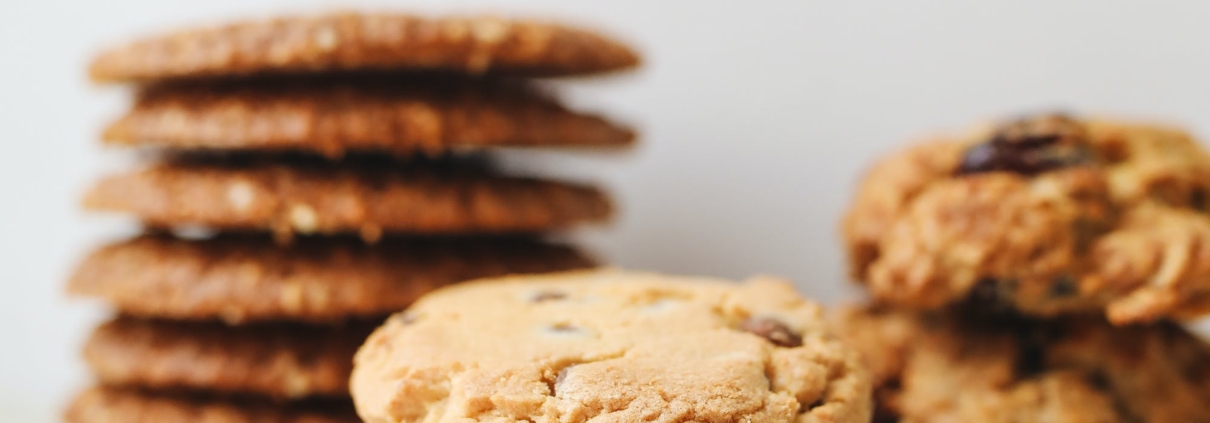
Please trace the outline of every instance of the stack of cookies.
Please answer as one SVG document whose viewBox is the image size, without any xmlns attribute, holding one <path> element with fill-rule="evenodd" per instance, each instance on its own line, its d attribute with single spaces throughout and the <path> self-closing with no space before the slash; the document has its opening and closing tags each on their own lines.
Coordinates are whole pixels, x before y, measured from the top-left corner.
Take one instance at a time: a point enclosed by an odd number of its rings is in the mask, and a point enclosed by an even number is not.
<svg viewBox="0 0 1210 423">
<path fill-rule="evenodd" d="M 843 224 L 853 276 L 869 289 L 875 304 L 845 312 L 842 331 L 866 357 L 874 375 L 881 422 L 1210 422 L 1210 347 L 1175 321 L 1210 313 L 1210 155 L 1183 131 L 1167 126 L 1075 118 L 1056 114 L 1024 118 L 922 143 L 883 161 L 868 173 Z"/>
<path fill-rule="evenodd" d="M 104 179 L 85 196 L 86 208 L 135 215 L 148 229 L 140 236 L 100 248 L 84 260 L 69 283 L 70 293 L 104 299 L 117 309 L 119 316 L 99 327 L 85 345 L 85 358 L 100 384 L 77 397 L 65 416 L 72 423 L 147 422 L 357 422 L 347 388 L 354 352 L 381 319 L 439 286 L 481 277 L 587 268 L 594 263 L 573 247 L 548 240 L 544 235 L 608 219 L 613 206 L 597 187 L 504 174 L 485 150 L 492 147 L 627 147 L 635 133 L 599 117 L 567 109 L 529 77 L 597 74 L 635 68 L 639 58 L 627 47 L 597 34 L 560 25 L 483 17 L 431 19 L 397 14 L 341 14 L 239 23 L 148 38 L 101 54 L 93 63 L 90 74 L 96 82 L 137 84 L 135 106 L 103 133 L 106 144 L 137 148 L 153 160 L 145 169 Z"/>
</svg>

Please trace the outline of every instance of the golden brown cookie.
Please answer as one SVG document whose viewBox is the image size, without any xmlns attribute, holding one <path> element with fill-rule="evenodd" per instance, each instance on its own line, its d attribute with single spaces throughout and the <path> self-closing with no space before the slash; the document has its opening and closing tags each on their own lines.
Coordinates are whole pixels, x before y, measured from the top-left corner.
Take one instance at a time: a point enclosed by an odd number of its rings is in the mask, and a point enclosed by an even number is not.
<svg viewBox="0 0 1210 423">
<path fill-rule="evenodd" d="M 541 90 L 519 81 L 476 80 L 435 77 L 400 78 L 396 75 L 361 75 L 345 77 L 323 77 L 159 84 L 141 90 L 133 109 L 107 128 L 103 137 L 109 144 L 184 149 L 269 150 L 309 151 L 337 157 L 348 151 L 385 151 L 401 155 L 422 152 L 431 154 L 466 148 L 495 147 L 570 146 L 577 147 L 626 146 L 634 141 L 634 132 L 595 116 L 571 112 Z"/>
<path fill-rule="evenodd" d="M 89 191 L 84 202 L 87 209 L 129 213 L 154 226 L 200 225 L 223 230 L 269 230 L 279 235 L 359 233 L 368 240 L 376 240 L 384 233 L 451 234 L 519 233 L 567 229 L 580 224 L 605 222 L 610 216 L 612 207 L 606 194 L 593 187 L 528 178 L 500 176 L 476 169 L 413 167 L 387 161 L 345 159 L 341 162 L 266 160 L 196 160 L 163 162 L 143 170 L 106 178 Z"/>
<path fill-rule="evenodd" d="M 231 324 L 250 321 L 281 320 L 318 322 L 382 316 L 401 310 L 422 294 L 444 285 L 484 277 L 523 273 L 540 273 L 593 267 L 593 261 L 571 247 L 520 238 L 416 239 L 389 237 L 371 246 L 352 238 L 300 238 L 290 245 L 278 245 L 266 236 L 225 235 L 205 240 L 184 240 L 165 235 L 147 235 L 103 247 L 87 257 L 74 273 L 67 288 L 71 294 L 103 298 L 125 315 L 178 320 L 220 319 Z"/>
<path fill-rule="evenodd" d="M 430 18 L 396 13 L 336 13 L 314 16 L 294 16 L 185 30 L 142 39 L 101 53 L 91 64 L 90 76 L 100 82 L 141 82 L 164 79 L 231 76 L 270 73 L 300 73 L 357 70 L 439 70 L 478 74 L 489 72 L 538 76 L 579 75 L 613 71 L 635 67 L 640 62 L 637 53 L 619 42 L 589 31 L 550 23 L 481 16 Z"/>
<path fill-rule="evenodd" d="M 1085 311 L 1103 312 L 1116 324 L 1198 315 L 1210 311 L 1210 250 L 1201 246 L 1210 242 L 1210 203 L 1210 157 L 1183 131 L 1166 127 L 1101 120 L 1083 120 L 1060 115 L 1045 115 L 1008 122 L 955 137 L 945 137 L 910 148 L 879 163 L 867 175 L 843 224 L 853 275 L 880 301 L 918 309 L 934 309 L 971 300 L 1042 316 Z"/>
<path fill-rule="evenodd" d="M 183 390 L 257 395 L 286 399 L 317 397 L 337 398 L 348 395 L 348 379 L 354 353 L 377 321 L 353 322 L 335 326 L 314 326 L 288 323 L 236 326 L 228 326 L 218 323 L 189 323 L 121 317 L 99 326 L 84 346 L 84 356 L 90 369 L 103 384 L 162 390 Z"/>
<path fill-rule="evenodd" d="M 261 400 L 220 398 L 195 395 L 155 393 L 130 389 L 94 387 L 79 394 L 68 407 L 64 415 L 65 422 L 70 423 L 361 423 L 347 400 L 298 403 L 278 403 Z"/>
<path fill-rule="evenodd" d="M 431 422 L 734 422 L 867 423 L 871 412 L 871 385 L 858 357 L 830 332 L 818 306 L 804 299 L 786 282 L 762 277 L 739 285 L 720 280 L 610 271 L 595 271 L 485 280 L 443 288 L 422 298 L 405 313 L 397 314 L 373 334 L 358 353 L 351 388 L 358 413 L 369 423 Z"/>
<path fill-rule="evenodd" d="M 1010 316 L 951 311 L 921 314 L 878 307 L 845 311 L 838 332 L 867 358 L 875 379 L 881 422 L 1061 423 L 1210 422 L 1210 345 L 1175 324 L 1166 322 L 1150 325 L 1115 327 L 1098 317 L 1066 317 L 1055 320 L 1034 320 Z"/>
</svg>

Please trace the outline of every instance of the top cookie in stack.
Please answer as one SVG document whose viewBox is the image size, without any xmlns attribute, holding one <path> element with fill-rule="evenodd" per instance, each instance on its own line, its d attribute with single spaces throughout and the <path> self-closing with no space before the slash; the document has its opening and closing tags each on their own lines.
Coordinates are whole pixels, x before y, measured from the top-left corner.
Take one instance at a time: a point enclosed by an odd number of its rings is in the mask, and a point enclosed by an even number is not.
<svg viewBox="0 0 1210 423">
<path fill-rule="evenodd" d="M 496 147 L 625 147 L 634 143 L 634 131 L 600 117 L 566 108 L 532 77 L 593 75 L 637 67 L 639 56 L 626 46 L 591 32 L 554 24 L 485 17 L 431 19 L 408 15 L 346 13 L 239 23 L 157 36 L 102 53 L 89 70 L 95 82 L 136 84 L 135 106 L 103 132 L 106 144 L 153 150 L 155 162 L 141 170 L 105 178 L 85 196 L 86 208 L 132 214 L 152 230 L 199 226 L 222 234 L 206 239 L 183 239 L 157 232 L 105 247 L 84 260 L 69 284 L 71 293 L 110 300 L 122 316 L 100 327 L 85 347 L 86 359 L 103 386 L 81 395 L 66 414 L 69 422 L 172 422 L 203 416 L 202 421 L 355 421 L 347 393 L 352 354 L 370 326 L 433 288 L 474 278 L 586 268 L 594 263 L 572 247 L 542 240 L 542 234 L 607 221 L 614 207 L 605 192 L 593 186 L 501 173 L 487 150 Z"/>
<path fill-rule="evenodd" d="M 185 78 L 221 78 L 250 75 L 375 70 L 427 70 L 473 75 L 493 73 L 523 76 L 552 76 L 585 75 L 635 68 L 639 63 L 639 56 L 625 45 L 591 32 L 556 24 L 485 17 L 428 18 L 401 14 L 367 14 L 345 13 L 310 17 L 290 17 L 264 21 L 254 21 L 180 32 L 142 40 L 101 54 L 90 67 L 90 77 L 99 82 L 148 82 Z"/>
</svg>

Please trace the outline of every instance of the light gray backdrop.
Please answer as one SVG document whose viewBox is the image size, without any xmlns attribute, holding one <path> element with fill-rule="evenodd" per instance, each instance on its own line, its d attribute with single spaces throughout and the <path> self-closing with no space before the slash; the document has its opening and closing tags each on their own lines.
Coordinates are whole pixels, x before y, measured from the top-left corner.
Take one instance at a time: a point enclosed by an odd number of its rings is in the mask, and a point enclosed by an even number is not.
<svg viewBox="0 0 1210 423">
<path fill-rule="evenodd" d="M 858 173 L 877 154 L 916 134 L 1008 112 L 1066 108 L 1168 118 L 1205 134 L 1210 130 L 1210 25 L 1210 3 L 1197 1 L 1112 2 L 1091 0 L 989 2 L 953 1 L 686 1 L 621 0 L 588 2 L 562 0 L 369 2 L 343 3 L 232 0 L 187 2 L 148 0 L 70 1 L 5 1 L 0 18 L 0 119 L 5 148 L 0 161 L 0 421 L 52 421 L 55 407 L 85 380 L 76 350 L 94 320 L 105 314 L 100 307 L 60 299 L 61 285 L 72 264 L 87 247 L 122 231 L 121 221 L 85 217 L 75 210 L 78 194 L 92 178 L 123 155 L 100 152 L 93 142 L 99 127 L 126 104 L 123 90 L 91 87 L 84 79 L 85 64 L 94 49 L 150 31 L 230 17 L 349 8 L 413 8 L 438 11 L 483 10 L 568 18 L 614 31 L 642 47 L 649 63 L 636 75 L 567 87 L 574 104 L 607 110 L 643 128 L 643 146 L 631 156 L 590 160 L 543 154 L 538 165 L 570 176 L 602 179 L 618 192 L 626 212 L 612 231 L 588 236 L 602 254 L 625 266 L 733 277 L 765 272 L 792 277 L 809 295 L 832 302 L 844 294 L 835 223 Z"/>
</svg>

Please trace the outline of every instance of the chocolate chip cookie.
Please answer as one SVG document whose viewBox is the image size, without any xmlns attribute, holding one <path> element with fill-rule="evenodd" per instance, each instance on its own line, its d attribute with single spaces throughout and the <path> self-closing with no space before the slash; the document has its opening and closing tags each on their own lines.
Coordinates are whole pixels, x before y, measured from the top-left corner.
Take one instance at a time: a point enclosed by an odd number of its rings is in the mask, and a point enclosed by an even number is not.
<svg viewBox="0 0 1210 423">
<path fill-rule="evenodd" d="M 487 280 L 443 288 L 427 296 L 377 330 L 357 354 L 351 388 L 359 414 L 369 423 L 505 421 L 636 421 L 869 422 L 871 409 L 869 380 L 857 357 L 830 332 L 818 306 L 800 297 L 788 283 L 760 277 L 739 285 L 716 280 L 613 271 L 595 271 Z"/>
<path fill-rule="evenodd" d="M 434 70 L 480 74 L 490 72 L 533 76 L 577 75 L 614 71 L 635 67 L 640 61 L 638 54 L 622 43 L 590 31 L 552 23 L 481 16 L 431 18 L 397 13 L 338 13 L 310 16 L 294 16 L 185 30 L 145 38 L 104 52 L 94 59 L 89 70 L 92 78 L 100 82 L 134 82 L 179 78 L 224 77 L 271 73 L 299 73 L 365 70 Z"/>
<path fill-rule="evenodd" d="M 845 310 L 837 332 L 864 355 L 874 375 L 880 422 L 922 422 L 1053 423 L 1210 422 L 1210 345 L 1171 322 L 1115 328 L 1099 316 L 1071 316 L 1042 321 L 1013 315 L 948 310 L 931 313 L 916 313 L 877 307 Z"/>
<path fill-rule="evenodd" d="M 936 309 L 954 303 L 973 302 L 1044 317 L 1075 312 L 1101 312 L 1116 324 L 1195 316 L 1210 311 L 1210 248 L 1210 210 L 1206 200 L 1210 187 L 1210 157 L 1186 132 L 1166 126 L 1078 118 L 1058 114 L 1028 117 L 982 128 L 960 136 L 941 137 L 912 147 L 877 164 L 866 176 L 843 224 L 853 277 L 865 284 L 878 301 L 916 309 Z"/>
<path fill-rule="evenodd" d="M 635 132 L 597 116 L 570 111 L 544 90 L 522 81 L 428 76 L 401 78 L 396 75 L 373 74 L 341 77 L 272 78 L 158 84 L 139 90 L 134 108 L 108 127 L 102 137 L 109 145 L 161 147 L 174 149 L 307 151 L 338 158 L 347 151 L 378 151 L 401 155 L 420 153 L 435 154 L 461 149 L 492 147 L 618 147 L 633 144 Z"/>
</svg>

